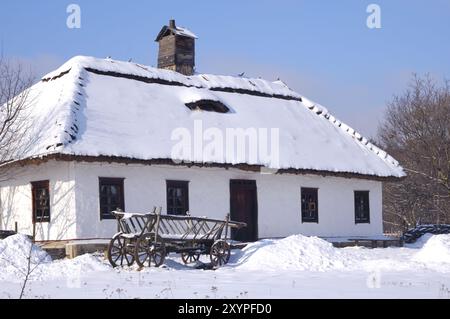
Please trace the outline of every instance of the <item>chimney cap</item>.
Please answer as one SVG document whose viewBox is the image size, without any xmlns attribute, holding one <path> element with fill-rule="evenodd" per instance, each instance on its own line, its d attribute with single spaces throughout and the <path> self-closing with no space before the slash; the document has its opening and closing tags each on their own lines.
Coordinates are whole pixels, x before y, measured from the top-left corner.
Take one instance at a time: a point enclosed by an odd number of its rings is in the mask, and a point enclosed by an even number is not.
<svg viewBox="0 0 450 319">
<path fill-rule="evenodd" d="M 174 34 L 180 36 L 187 37 L 195 39 L 199 39 L 198 38 L 194 33 L 187 29 L 183 27 L 177 27 L 174 19 L 170 19 L 169 22 L 169 26 L 165 25 L 158 34 L 155 40 L 155 42 L 159 42 L 162 38 L 170 34 Z"/>
</svg>

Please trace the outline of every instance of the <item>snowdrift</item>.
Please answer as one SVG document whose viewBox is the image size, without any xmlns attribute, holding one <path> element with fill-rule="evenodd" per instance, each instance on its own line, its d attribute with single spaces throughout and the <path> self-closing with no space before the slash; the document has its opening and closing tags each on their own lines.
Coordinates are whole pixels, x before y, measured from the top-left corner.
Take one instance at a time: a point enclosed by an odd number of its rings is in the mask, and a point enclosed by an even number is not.
<svg viewBox="0 0 450 319">
<path fill-rule="evenodd" d="M 232 257 L 230 266 L 245 270 L 264 271 L 269 270 L 274 271 L 283 270 L 318 271 L 340 270 L 353 271 L 372 271 L 376 270 L 391 271 L 419 270 L 432 270 L 442 272 L 450 272 L 450 235 L 426 235 L 420 239 L 413 245 L 409 245 L 404 248 L 389 248 L 369 249 L 360 247 L 338 248 L 333 247 L 331 243 L 316 237 L 308 237 L 300 235 L 296 235 L 280 240 L 263 240 L 250 244 Z"/>
<path fill-rule="evenodd" d="M 0 241 L 0 281 L 5 280 L 15 282 L 22 282 L 28 267 L 28 256 L 31 256 L 31 269 L 35 268 L 29 279 L 33 281 L 49 280 L 61 278 L 79 278 L 84 274 L 92 272 L 107 271 L 112 269 L 102 257 L 86 254 L 73 259 L 69 259 L 52 261 L 51 257 L 43 250 L 38 246 L 33 244 L 27 236 L 18 234 Z"/>
<path fill-rule="evenodd" d="M 32 244 L 29 238 L 25 235 L 17 234 L 0 241 L 0 270 L 0 279 L 4 276 L 13 274 L 16 277 L 23 277 L 24 273 L 26 273 L 28 266 L 28 260 L 30 257 L 30 269 L 34 268 L 38 264 L 42 264 L 51 263 L 52 261 L 51 257 L 44 251 L 37 246 Z"/>
<path fill-rule="evenodd" d="M 308 237 L 301 235 L 296 235 L 280 240 L 262 240 L 251 244 L 235 255 L 231 261 L 237 268 L 251 270 L 306 270 L 323 271 L 331 269 L 342 269 L 350 263 L 344 251 L 334 248 L 331 243 L 316 237 Z"/>
<path fill-rule="evenodd" d="M 413 258 L 413 260 L 425 263 L 439 263 L 450 264 L 450 234 L 446 234 L 442 235 L 426 235 L 422 237 L 420 241 L 423 246 L 416 254 Z"/>
</svg>

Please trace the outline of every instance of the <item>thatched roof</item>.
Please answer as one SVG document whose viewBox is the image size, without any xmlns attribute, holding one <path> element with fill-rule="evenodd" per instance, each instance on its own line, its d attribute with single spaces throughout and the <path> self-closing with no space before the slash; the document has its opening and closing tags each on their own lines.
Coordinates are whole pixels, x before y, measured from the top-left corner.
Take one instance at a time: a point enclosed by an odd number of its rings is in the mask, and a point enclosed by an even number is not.
<svg viewBox="0 0 450 319">
<path fill-rule="evenodd" d="M 260 79 L 204 74 L 186 76 L 172 71 L 157 69 L 133 63 L 79 56 L 70 60 L 57 70 L 47 75 L 31 89 L 30 96 L 32 100 L 29 119 L 33 124 L 29 136 L 39 137 L 30 149 L 24 150 L 15 160 L 38 158 L 58 154 L 77 157 L 134 159 L 139 161 L 166 160 L 175 160 L 200 164 L 229 165 L 245 165 L 249 167 L 266 167 L 287 172 L 318 172 L 332 175 L 347 174 L 378 178 L 401 177 L 405 174 L 397 161 L 351 128 L 334 117 L 322 106 L 293 91 L 280 81 L 272 82 Z M 279 128 L 279 162 L 275 164 L 264 158 L 231 158 L 227 153 L 210 156 L 203 154 L 174 158 L 172 134 L 177 128 L 185 128 L 193 131 L 196 120 L 201 120 L 203 129 L 216 128 L 225 132 L 227 128 Z M 195 109 L 197 101 L 214 101 L 210 106 L 223 112 L 213 112 L 199 111 Z"/>
</svg>

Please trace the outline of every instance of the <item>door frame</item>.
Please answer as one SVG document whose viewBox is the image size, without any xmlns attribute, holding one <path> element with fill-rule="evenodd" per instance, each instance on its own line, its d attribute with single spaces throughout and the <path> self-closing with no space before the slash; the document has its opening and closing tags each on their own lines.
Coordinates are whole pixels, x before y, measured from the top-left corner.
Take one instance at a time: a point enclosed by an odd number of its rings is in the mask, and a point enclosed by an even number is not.
<svg viewBox="0 0 450 319">
<path fill-rule="evenodd" d="M 256 180 L 244 179 L 230 179 L 229 187 L 230 201 L 230 218 L 232 219 L 232 214 L 234 203 L 233 205 L 232 188 L 237 186 L 235 185 L 239 185 L 239 187 L 248 188 L 254 191 L 253 200 L 254 198 L 254 208 L 252 214 L 250 218 L 253 224 L 254 233 L 251 240 L 256 242 L 259 238 L 259 229 L 258 225 L 259 221 L 258 206 L 257 185 Z"/>
</svg>

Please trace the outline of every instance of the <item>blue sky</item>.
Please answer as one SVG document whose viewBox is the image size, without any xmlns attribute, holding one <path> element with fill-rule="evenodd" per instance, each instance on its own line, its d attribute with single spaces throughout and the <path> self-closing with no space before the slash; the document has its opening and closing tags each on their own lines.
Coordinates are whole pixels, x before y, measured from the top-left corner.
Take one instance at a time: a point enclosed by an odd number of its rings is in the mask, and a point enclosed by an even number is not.
<svg viewBox="0 0 450 319">
<path fill-rule="evenodd" d="M 42 0 L 38 1 L 2 0 L 0 4 L 0 38 L 4 54 L 29 64 L 38 76 L 50 71 L 74 55 L 87 55 L 127 60 L 131 57 L 134 61 L 150 65 L 156 65 L 157 45 L 153 40 L 162 26 L 175 17 L 178 25 L 186 26 L 198 35 L 196 57 L 197 71 L 207 73 L 237 74 L 245 70 L 247 76 L 261 76 L 269 80 L 282 79 L 292 88 L 325 106 L 338 117 L 366 135 L 373 136 L 386 104 L 396 92 L 401 94 L 414 71 L 420 74 L 429 73 L 439 80 L 450 77 L 450 0 L 415 1 L 411 0 L 354 0 L 332 1 L 309 0 L 302 1 L 286 0 L 208 1 L 204 0 L 186 1 L 80 1 Z M 367 6 L 376 2 L 381 8 L 381 29 L 370 29 L 366 26 Z M 68 29 L 66 8 L 71 2 L 81 6 L 81 29 Z"/>
</svg>

